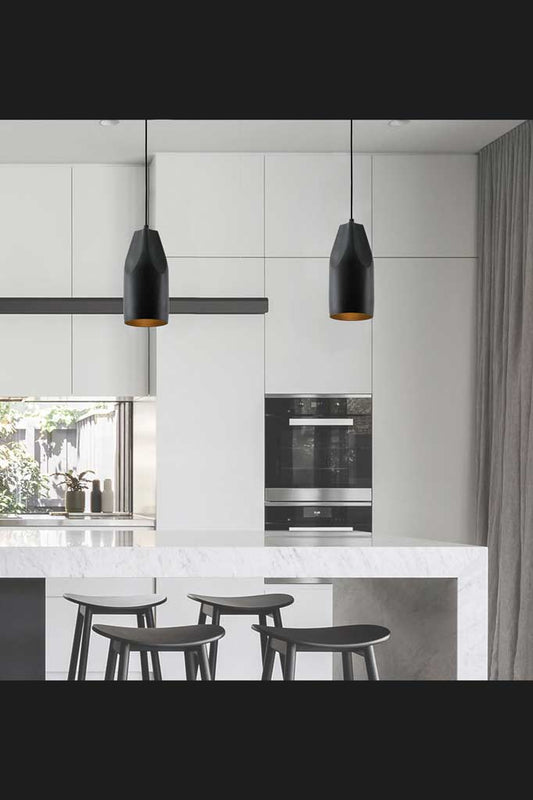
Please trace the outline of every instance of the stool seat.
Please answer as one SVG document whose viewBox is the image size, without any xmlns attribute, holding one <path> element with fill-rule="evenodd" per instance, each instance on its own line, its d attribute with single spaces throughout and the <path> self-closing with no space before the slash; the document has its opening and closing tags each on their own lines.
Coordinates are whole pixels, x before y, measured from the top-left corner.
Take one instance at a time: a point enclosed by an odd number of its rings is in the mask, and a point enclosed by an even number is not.
<svg viewBox="0 0 533 800">
<path fill-rule="evenodd" d="M 124 609 L 126 613 L 132 613 L 155 607 L 167 601 L 166 596 L 158 594 L 135 596 L 88 596 L 66 593 L 63 596 L 66 600 L 91 609 L 98 609 L 99 613 L 105 611 L 109 613 L 117 612 L 120 609 Z"/>
<path fill-rule="evenodd" d="M 129 644 L 132 651 L 156 649 L 163 651 L 176 651 L 198 647 L 211 643 L 220 639 L 226 634 L 222 626 L 212 625 L 195 625 L 174 627 L 152 628 L 137 628 L 96 624 L 91 630 L 109 639 Z"/>
<path fill-rule="evenodd" d="M 77 605 L 77 616 L 68 675 L 68 680 L 82 680 L 86 679 L 90 638 L 93 615 L 135 615 L 139 628 L 155 628 L 154 607 L 167 601 L 166 595 L 156 594 L 129 596 L 124 595 L 114 596 L 90 596 L 66 593 L 62 596 L 68 601 Z M 153 668 L 154 680 L 161 680 L 161 672 L 158 652 L 152 651 L 151 657 Z M 148 654 L 144 650 L 140 656 L 143 680 L 149 680 Z"/>
<path fill-rule="evenodd" d="M 368 647 L 388 640 L 391 634 L 388 628 L 379 626 L 363 624 L 338 626 L 319 628 L 293 628 L 266 626 L 254 624 L 252 628 L 261 634 L 273 639 L 297 645 L 299 649 L 320 650 L 332 652 L 352 651 L 356 649 Z"/>
<path fill-rule="evenodd" d="M 266 613 L 272 610 L 282 608 L 290 605 L 294 602 L 294 598 L 290 595 L 284 594 L 266 594 L 250 596 L 228 597 L 220 597 L 191 594 L 187 594 L 188 598 L 204 604 L 218 608 L 223 613 L 230 613 L 234 615 L 242 614 L 244 615 Z"/>
<path fill-rule="evenodd" d="M 341 652 L 344 680 L 354 680 L 353 654 L 364 658 L 369 680 L 379 680 L 379 678 L 373 646 L 389 640 L 391 633 L 388 628 L 369 624 L 349 625 L 315 628 L 291 628 L 253 624 L 252 629 L 258 632 L 262 639 L 266 639 L 266 653 L 264 658 L 262 680 L 271 680 L 276 651 L 283 657 L 282 666 L 284 680 L 294 680 L 296 656 L 299 651 L 316 652 Z"/>
</svg>

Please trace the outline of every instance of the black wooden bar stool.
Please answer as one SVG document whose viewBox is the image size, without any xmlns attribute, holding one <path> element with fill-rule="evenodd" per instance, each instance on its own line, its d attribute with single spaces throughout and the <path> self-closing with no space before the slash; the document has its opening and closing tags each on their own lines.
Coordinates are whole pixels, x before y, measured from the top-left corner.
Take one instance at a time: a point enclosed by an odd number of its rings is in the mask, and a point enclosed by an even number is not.
<svg viewBox="0 0 533 800">
<path fill-rule="evenodd" d="M 140 596 L 90 596 L 76 595 L 67 593 L 63 595 L 65 599 L 78 605 L 78 610 L 68 675 L 68 680 L 77 680 L 82 680 L 86 679 L 88 655 L 92 621 L 94 615 L 136 615 L 139 628 L 155 628 L 153 608 L 167 601 L 166 596 L 157 594 Z M 148 655 L 143 651 L 140 656 L 143 680 L 149 679 Z M 154 679 L 161 679 L 161 671 L 158 653 L 152 653 L 152 660 Z"/>
<path fill-rule="evenodd" d="M 364 657 L 368 680 L 379 680 L 374 650 L 374 646 L 388 640 L 391 634 L 389 629 L 379 626 L 362 624 L 317 628 L 278 628 L 261 625 L 252 625 L 253 629 L 268 639 L 266 654 L 264 661 L 262 680 L 266 681 L 271 680 L 276 651 L 284 657 L 283 674 L 284 680 L 294 680 L 296 655 L 298 651 L 313 652 L 342 652 L 343 674 L 344 680 L 354 680 L 352 653 Z"/>
<path fill-rule="evenodd" d="M 130 652 L 140 652 L 141 658 L 150 652 L 154 659 L 161 652 L 184 652 L 187 680 L 196 680 L 196 663 L 199 662 L 202 680 L 212 680 L 207 651 L 207 644 L 213 644 L 225 635 L 224 629 L 216 625 L 209 626 L 199 625 L 164 628 L 138 628 L 118 627 L 98 624 L 93 626 L 93 631 L 109 639 L 110 643 L 105 675 L 105 680 L 114 680 L 117 659 L 119 656 L 118 680 L 127 680 Z M 155 680 L 161 680 L 161 674 L 159 673 Z"/>
<path fill-rule="evenodd" d="M 200 603 L 198 624 L 206 624 L 207 617 L 211 617 L 213 625 L 218 625 L 222 615 L 258 615 L 260 626 L 267 626 L 267 617 L 273 618 L 275 628 L 282 628 L 282 622 L 280 609 L 294 603 L 294 598 L 287 594 L 265 594 L 252 596 L 232 597 L 217 597 L 192 594 L 187 594 L 189 598 Z M 215 680 L 218 646 L 218 642 L 214 641 L 210 646 L 209 663 L 212 676 Z M 261 635 L 261 644 L 262 662 L 265 658 L 267 638 Z"/>
</svg>

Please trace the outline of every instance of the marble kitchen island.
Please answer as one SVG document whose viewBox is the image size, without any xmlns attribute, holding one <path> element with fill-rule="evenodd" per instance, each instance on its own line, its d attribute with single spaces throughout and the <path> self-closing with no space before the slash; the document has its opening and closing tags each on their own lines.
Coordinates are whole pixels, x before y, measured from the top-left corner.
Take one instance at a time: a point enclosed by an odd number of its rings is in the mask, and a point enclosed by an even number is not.
<svg viewBox="0 0 533 800">
<path fill-rule="evenodd" d="M 453 660 L 453 676 L 458 679 L 487 679 L 487 549 L 483 547 L 417 539 L 405 539 L 373 535 L 373 539 L 353 537 L 333 539 L 292 536 L 284 532 L 266 534 L 262 531 L 163 531 L 116 529 L 99 530 L 7 529 L 0 530 L 0 677 L 19 677 L 44 679 L 44 603 L 46 578 L 169 578 L 190 577 L 223 578 L 323 578 L 333 580 L 333 624 L 372 621 L 384 625 L 388 621 L 393 634 L 388 646 L 393 654 L 393 641 L 407 641 L 420 627 L 420 620 L 429 619 L 428 632 L 433 626 L 432 617 L 447 628 L 447 658 Z M 424 583 L 442 587 L 425 606 Z M 413 603 L 412 586 L 422 589 Z M 412 678 L 431 677 L 418 669 Z M 430 660 L 439 662 L 439 652 L 432 652 Z M 402 616 L 403 596 L 409 613 Z"/>
</svg>

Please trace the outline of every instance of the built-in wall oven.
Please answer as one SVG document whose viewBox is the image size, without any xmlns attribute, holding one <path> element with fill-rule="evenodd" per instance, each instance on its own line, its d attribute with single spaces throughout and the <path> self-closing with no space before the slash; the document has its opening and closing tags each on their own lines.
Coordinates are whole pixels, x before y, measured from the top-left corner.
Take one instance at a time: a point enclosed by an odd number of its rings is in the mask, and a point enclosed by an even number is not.
<svg viewBox="0 0 533 800">
<path fill-rule="evenodd" d="M 371 395 L 308 395 L 304 396 L 270 395 L 265 398 L 266 419 L 265 424 L 265 530 L 287 530 L 294 533 L 308 531 L 352 534 L 358 532 L 370 532 L 372 528 L 372 403 Z"/>
</svg>

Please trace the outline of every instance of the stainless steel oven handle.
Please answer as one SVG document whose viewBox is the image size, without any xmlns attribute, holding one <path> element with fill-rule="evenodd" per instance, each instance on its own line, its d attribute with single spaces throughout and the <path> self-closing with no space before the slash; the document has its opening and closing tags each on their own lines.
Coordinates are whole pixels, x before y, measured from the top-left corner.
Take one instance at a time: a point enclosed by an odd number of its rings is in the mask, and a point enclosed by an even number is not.
<svg viewBox="0 0 533 800">
<path fill-rule="evenodd" d="M 353 426 L 354 422 L 354 418 L 326 418 L 304 417 L 289 418 L 289 426 Z"/>
<path fill-rule="evenodd" d="M 308 532 L 332 531 L 333 532 L 353 532 L 355 528 L 351 527 L 337 527 L 339 526 L 324 527 L 312 526 L 314 527 L 298 526 L 291 526 L 287 529 L 291 532 L 301 531 Z"/>
</svg>

